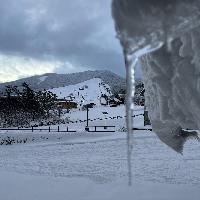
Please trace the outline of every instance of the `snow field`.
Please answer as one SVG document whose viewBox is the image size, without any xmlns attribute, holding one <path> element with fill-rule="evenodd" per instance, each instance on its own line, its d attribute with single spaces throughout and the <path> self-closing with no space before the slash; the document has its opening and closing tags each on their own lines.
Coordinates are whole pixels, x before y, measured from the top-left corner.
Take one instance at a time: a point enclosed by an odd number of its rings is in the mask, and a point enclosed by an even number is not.
<svg viewBox="0 0 200 200">
<path fill-rule="evenodd" d="M 127 166 L 126 143 L 126 132 L 104 133 L 88 133 L 84 131 L 85 123 L 69 124 L 70 129 L 77 129 L 77 133 L 19 132 L 21 131 L 1 132 L 0 136 L 13 136 L 21 138 L 29 138 L 26 144 L 4 146 L 0 146 L 0 191 L 2 200 L 24 200 L 28 199 L 33 200 L 52 200 L 56 199 L 61 200 L 71 200 L 75 199 L 80 200 L 107 200 L 136 199 L 134 200 L 177 199 L 186 200 L 190 198 L 194 200 L 199 199 L 200 191 L 199 193 L 200 178 L 199 173 L 200 167 L 200 163 L 199 159 L 200 153 L 198 142 L 194 141 L 187 141 L 183 156 L 174 152 L 161 142 L 154 133 L 147 131 L 135 131 L 133 141 L 132 163 L 133 183 L 132 187 L 127 187 Z M 100 113 L 106 109 L 109 117 L 117 114 L 124 115 L 124 107 L 108 108 L 100 107 L 89 110 L 91 118 L 102 117 Z M 105 120 L 108 125 L 115 125 L 116 129 L 126 124 L 124 119 Z M 84 119 L 85 115 L 85 111 L 77 111 L 79 115 L 75 111 L 71 113 L 74 120 L 78 119 Z M 143 127 L 143 116 L 134 118 L 134 125 L 137 127 Z M 100 125 L 104 123 L 104 120 L 96 120 L 88 123 L 91 125 Z M 139 114 L 143 112 L 143 107 L 136 107 L 135 114 Z M 62 125 L 61 129 L 66 127 L 66 125 Z M 57 126 L 50 126 L 56 129 Z M 32 142 L 33 137 L 36 139 Z"/>
</svg>

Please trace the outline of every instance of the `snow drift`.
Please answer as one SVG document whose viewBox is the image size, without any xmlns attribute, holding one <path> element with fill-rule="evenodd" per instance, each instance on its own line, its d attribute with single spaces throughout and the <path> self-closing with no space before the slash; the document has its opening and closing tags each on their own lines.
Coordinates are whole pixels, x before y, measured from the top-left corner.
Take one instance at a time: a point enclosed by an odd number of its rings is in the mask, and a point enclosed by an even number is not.
<svg viewBox="0 0 200 200">
<path fill-rule="evenodd" d="M 184 131 L 184 129 L 200 129 L 200 76 L 200 52 L 199 48 L 200 40 L 200 0 L 113 0 L 112 8 L 113 12 L 113 16 L 118 37 L 124 50 L 130 55 L 137 55 L 140 51 L 140 61 L 142 66 L 142 70 L 146 93 L 146 104 L 148 108 L 153 129 L 162 141 L 178 152 L 182 152 L 184 143 L 189 136 L 196 137 L 195 132 Z"/>
</svg>

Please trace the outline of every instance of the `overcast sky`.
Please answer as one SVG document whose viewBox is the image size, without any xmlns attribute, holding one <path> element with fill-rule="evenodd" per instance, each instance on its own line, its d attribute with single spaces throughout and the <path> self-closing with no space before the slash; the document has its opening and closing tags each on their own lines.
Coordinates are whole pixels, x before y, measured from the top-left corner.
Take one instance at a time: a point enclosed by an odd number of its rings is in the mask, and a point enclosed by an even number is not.
<svg viewBox="0 0 200 200">
<path fill-rule="evenodd" d="M 53 72 L 60 73 L 68 73 L 80 71 L 100 69 L 107 69 L 119 74 L 124 75 L 124 66 L 121 48 L 118 41 L 115 36 L 114 26 L 111 15 L 111 0 L 2 0 L 0 7 L 0 82 L 8 81 L 37 74 Z"/>
</svg>

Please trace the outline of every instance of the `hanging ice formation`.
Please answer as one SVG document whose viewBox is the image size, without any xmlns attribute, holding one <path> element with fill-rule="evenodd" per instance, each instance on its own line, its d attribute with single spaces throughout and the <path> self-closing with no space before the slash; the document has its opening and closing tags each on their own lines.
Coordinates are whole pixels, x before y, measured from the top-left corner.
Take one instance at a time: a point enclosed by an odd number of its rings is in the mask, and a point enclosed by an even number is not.
<svg viewBox="0 0 200 200">
<path fill-rule="evenodd" d="M 112 7 L 112 11 L 118 38 L 123 48 L 126 62 L 127 78 L 127 125 L 129 134 L 127 138 L 128 148 L 128 152 L 131 153 L 131 144 L 130 140 L 133 124 L 131 117 L 133 108 L 132 97 L 134 93 L 133 66 L 138 58 L 141 63 L 144 85 L 145 83 L 145 99 L 153 129 L 160 139 L 162 141 L 176 151 L 182 153 L 184 143 L 189 137 L 193 137 L 197 138 L 196 132 L 185 131 L 185 129 L 200 130 L 200 35 L 200 0 L 113 0 Z"/>
<path fill-rule="evenodd" d="M 126 86 L 127 84 L 126 93 L 126 110 L 127 134 L 127 151 L 128 165 L 129 181 L 129 185 L 131 185 L 131 161 L 132 143 L 133 129 L 134 123 L 133 125 L 133 120 L 132 116 L 135 114 L 133 114 L 134 106 L 133 100 L 135 92 L 135 67 L 138 61 L 138 60 L 145 52 L 148 53 L 157 49 L 163 44 L 161 43 L 156 43 L 153 45 L 149 45 L 144 48 L 143 48 L 140 50 L 133 52 L 130 55 L 126 48 L 124 48 L 124 56 L 126 71 Z"/>
</svg>

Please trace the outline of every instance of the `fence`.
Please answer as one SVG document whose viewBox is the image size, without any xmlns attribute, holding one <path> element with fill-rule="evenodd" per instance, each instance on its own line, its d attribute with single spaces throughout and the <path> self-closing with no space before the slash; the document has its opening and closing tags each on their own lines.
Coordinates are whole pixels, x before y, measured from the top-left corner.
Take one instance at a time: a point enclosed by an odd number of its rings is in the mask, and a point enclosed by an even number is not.
<svg viewBox="0 0 200 200">
<path fill-rule="evenodd" d="M 98 120 L 102 121 L 102 120 L 117 119 L 122 119 L 127 117 L 125 116 L 116 116 L 114 117 L 110 117 L 102 118 L 88 119 L 88 121 L 92 122 Z M 78 120 L 74 121 L 65 122 L 68 124 L 72 123 L 72 124 L 76 123 L 80 123 L 87 122 L 87 120 Z M 143 114 L 136 114 L 138 115 L 134 115 L 131 117 L 144 116 L 144 114 Z"/>
<path fill-rule="evenodd" d="M 32 126 L 33 127 L 27 128 L 0 128 L 0 132 L 1 130 L 10 131 L 32 131 L 30 132 L 38 131 L 43 132 L 41 131 L 54 132 L 62 132 L 60 133 L 69 132 L 76 132 L 76 130 L 69 130 L 69 129 L 68 125 L 65 130 L 61 129 L 59 125 L 55 130 L 55 128 L 51 128 L 50 126 L 46 128 L 40 128 Z M 109 130 L 116 127 L 114 126 L 86 126 L 85 129 L 86 131 L 91 132 L 115 132 L 115 130 Z M 127 117 L 125 116 L 118 116 L 114 117 L 100 118 L 92 119 L 87 120 L 89 121 L 103 120 L 114 119 L 121 119 Z M 67 124 L 72 123 L 72 124 L 77 123 L 82 123 L 88 121 L 86 120 L 75 120 L 77 121 L 72 121 L 67 123 Z M 152 129 L 134 128 L 132 129 L 135 130 L 145 130 L 152 131 Z M 131 117 L 144 116 L 144 114 L 143 114 L 136 114 L 138 115 L 134 115 Z M 98 129 L 102 128 L 105 130 L 100 130 Z M 91 129 L 94 128 L 94 130 Z"/>
<path fill-rule="evenodd" d="M 85 130 L 88 132 L 115 132 L 115 126 L 89 126 L 85 127 Z"/>
<path fill-rule="evenodd" d="M 20 131 L 18 130 L 23 131 L 32 131 L 30 132 L 38 131 L 43 132 L 41 131 L 54 132 L 77 132 L 74 130 L 69 130 L 69 128 L 67 125 L 66 130 L 60 129 L 60 126 L 57 127 L 57 129 L 49 127 L 47 128 L 38 128 L 33 126 L 29 128 L 0 128 L 0 132 L 1 130 L 12 131 Z"/>
<path fill-rule="evenodd" d="M 150 128 L 133 128 L 133 130 L 141 130 L 152 131 L 152 129 Z"/>
</svg>

